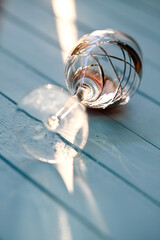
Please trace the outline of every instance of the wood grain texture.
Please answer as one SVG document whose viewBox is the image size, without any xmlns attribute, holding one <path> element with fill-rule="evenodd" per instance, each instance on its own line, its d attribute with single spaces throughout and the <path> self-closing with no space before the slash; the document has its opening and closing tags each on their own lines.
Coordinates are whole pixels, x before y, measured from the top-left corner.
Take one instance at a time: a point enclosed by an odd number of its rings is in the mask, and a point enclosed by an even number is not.
<svg viewBox="0 0 160 240">
<path fill-rule="evenodd" d="M 37 42 L 37 37 L 31 34 L 9 22 L 5 18 L 4 22 L 4 26 L 2 38 L 1 45 L 8 49 L 17 56 L 24 60 L 35 68 L 40 70 L 43 74 L 52 78 L 58 83 L 64 82 L 63 64 L 61 58 L 59 49 L 52 46 L 40 39 Z M 116 120 L 118 120 L 128 128 L 132 130 L 136 133 L 155 145 L 158 149 L 160 146 L 160 136 L 159 119 L 160 115 L 159 106 L 158 106 L 148 99 L 147 99 L 140 95 L 136 95 L 133 100 L 129 106 L 133 108 L 125 118 L 122 114 L 116 114 Z M 150 127 L 151 122 L 153 127 L 151 129 Z M 146 128 L 149 130 L 146 132 Z"/>
<path fill-rule="evenodd" d="M 38 37 L 42 38 L 43 40 L 48 42 L 60 48 L 58 37 L 56 33 L 55 15 L 47 13 L 44 8 L 38 8 L 38 6 L 33 4 L 34 2 L 27 1 L 23 0 L 15 4 L 15 1 L 9 1 L 7 6 L 7 10 L 6 14 L 9 19 L 16 24 L 19 19 L 19 25 L 23 26 L 27 24 L 26 28 Z M 143 50 L 144 59 L 144 63 L 143 80 L 141 84 L 140 89 L 143 93 L 147 94 L 154 99 L 160 104 L 160 96 L 157 90 L 157 86 L 159 86 L 159 69 L 157 65 L 149 61 L 151 58 L 154 59 L 155 55 L 154 53 L 159 49 L 159 45 L 149 44 L 145 47 L 143 43 L 143 34 L 138 32 L 138 33 L 131 29 L 130 33 L 135 39 L 142 38 L 142 42 L 141 46 Z M 78 22 L 82 20 L 79 18 L 76 25 L 77 25 L 79 37 L 95 29 L 95 23 L 90 22 L 91 27 L 86 26 L 86 29 Z M 129 11 L 125 11 L 120 3 L 120 10 L 124 11 L 122 13 L 128 14 Z M 142 18 L 144 24 L 147 26 L 146 22 L 148 15 Z M 104 21 L 106 22 L 110 21 L 110 17 L 105 15 L 106 20 Z M 109 27 L 114 27 L 114 25 L 110 25 L 104 26 L 104 28 Z M 103 13 L 101 10 L 102 6 L 101 7 L 97 6 L 98 10 Z M 154 38 L 150 32 L 149 34 L 147 30 L 148 35 Z M 122 30 L 128 32 L 129 27 L 126 29 Z M 131 11 L 131 12 L 134 17 L 134 11 Z M 88 20 L 83 24 L 88 24 Z M 52 11 L 50 4 L 50 8 L 48 10 Z M 153 32 L 156 32 L 156 26 Z M 136 27 L 139 28 L 138 22 Z M 121 28 L 124 26 L 120 23 Z M 94 3 L 90 3 L 91 7 Z M 154 51 L 150 54 L 150 50 Z M 152 26 L 153 29 L 153 24 L 151 20 Z M 110 7 L 112 5 L 108 3 Z M 112 18 L 114 19 L 114 13 Z M 158 19 L 158 24 L 160 23 Z M 101 27 L 101 22 L 99 24 Z M 119 6 L 116 7 L 119 9 Z M 18 10 L 17 8 L 18 5 Z"/>
<path fill-rule="evenodd" d="M 0 184 L 0 198 L 1 202 L 0 207 L 0 239 L 9 239 L 18 240 L 22 239 L 26 240 L 45 239 L 49 240 L 54 239 L 67 239 L 69 240 L 74 239 L 78 240 L 82 239 L 82 238 L 86 240 L 91 239 L 111 239 L 108 237 L 103 238 L 98 235 L 98 236 L 87 228 L 84 223 L 82 223 L 69 212 L 57 201 L 53 201 L 54 196 L 46 191 L 34 181 L 30 178 L 26 178 L 25 174 L 23 174 L 15 167 L 7 163 L 4 158 L 0 158 L 0 181 L 5 184 Z M 33 171 L 33 163 L 30 167 L 31 162 L 26 160 L 25 164 L 25 168 L 31 169 L 31 167 Z M 55 173 L 53 168 L 52 174 Z"/>
<path fill-rule="evenodd" d="M 28 1 L 10 0 L 4 7 L 2 22 L 3 29 L 0 44 L 0 71 L 1 75 L 0 86 L 1 91 L 0 98 L 0 151 L 2 155 L 0 164 L 1 180 L 5 185 L 0 185 L 0 198 L 3 203 L 1 207 L 0 226 L 2 234 L 2 239 L 27 239 L 74 239 L 159 239 L 160 235 L 159 228 L 160 194 L 159 189 L 160 149 L 160 117 L 159 104 L 160 100 L 158 91 L 159 83 L 159 52 L 159 32 L 155 29 L 160 19 L 141 10 L 137 10 L 124 1 L 85 1 L 76 1 L 77 19 L 76 23 L 79 37 L 93 29 L 111 27 L 118 28 L 134 36 L 143 48 L 144 56 L 144 78 L 140 90 L 128 106 L 120 109 L 101 112 L 88 110 L 90 130 L 88 141 L 84 149 L 75 157 L 73 166 L 74 172 L 74 192 L 70 194 L 56 166 L 42 163 L 34 159 L 23 150 L 16 138 L 14 131 L 14 117 L 16 106 L 14 102 L 19 102 L 23 95 L 34 88 L 47 83 L 55 83 L 65 87 L 63 68 L 62 53 L 58 39 L 55 21 L 55 16 L 53 16 L 50 1 Z M 7 231 L 6 224 L 8 220 L 11 231 Z M 121 15 L 116 14 L 115 5 Z M 13 224 L 14 218 L 18 218 L 17 222 Z M 38 225 L 44 226 L 38 231 Z M 18 231 L 19 223 L 22 231 Z M 65 236 L 60 235 L 63 233 L 70 234 Z M 53 230 L 51 222 L 55 223 Z M 11 167 L 17 173 L 12 172 Z M 23 205 L 26 210 L 22 211 Z M 71 151 L 75 150 L 70 147 Z"/>
<path fill-rule="evenodd" d="M 156 34 L 160 35 L 160 31 L 157 27 L 160 21 L 158 18 L 156 26 L 153 23 L 152 27 L 153 35 L 143 27 L 148 27 L 147 22 L 149 17 L 152 17 L 152 22 L 155 18 L 154 14 L 151 16 L 146 15 L 146 17 L 143 16 L 139 22 L 135 18 L 133 22 L 130 18 L 130 14 L 133 19 L 134 15 L 134 10 L 130 6 L 131 11 L 124 11 L 124 7 L 120 1 L 115 1 L 110 2 L 101 0 L 100 4 L 98 0 L 80 1 L 76 1 L 77 24 L 82 24 L 87 27 L 92 31 L 98 29 L 113 28 L 118 29 L 127 33 L 134 37 L 138 42 L 143 50 L 144 58 L 147 56 L 151 60 L 156 63 L 159 63 L 159 55 L 156 50 L 159 49 L 159 39 L 155 38 L 153 34 Z M 32 1 L 28 1 L 31 3 L 36 5 L 35 6 L 46 11 L 53 16 L 53 13 L 51 1 L 47 0 L 48 1 L 39 0 L 41 1 L 36 0 Z M 145 25 L 141 28 L 141 22 Z M 141 17 L 140 13 L 138 17 Z M 113 6 L 116 5 L 116 8 Z"/>
<path fill-rule="evenodd" d="M 159 184 L 159 172 L 157 168 L 152 164 L 154 158 L 155 164 L 159 164 L 159 159 L 160 155 L 159 150 L 141 138 L 137 136 L 132 132 L 128 130 L 124 127 L 113 121 L 109 118 L 103 113 L 92 111 L 89 115 L 89 121 L 90 131 L 88 140 L 84 150 L 92 156 L 96 156 L 97 160 L 108 166 L 116 172 L 127 179 L 133 183 L 141 189 L 147 192 L 159 200 L 160 200 L 159 192 L 155 191 L 157 189 L 152 187 L 151 182 L 155 185 Z M 15 59 L 11 59 L 4 54 L 1 54 L 1 77 L 5 80 L 2 87 L 4 93 L 11 97 L 14 101 L 19 102 L 23 95 L 32 90 L 32 89 L 50 82 L 50 81 L 35 73 L 30 69 L 18 62 L 16 64 Z M 124 118 L 128 115 L 128 111 L 125 107 L 125 111 L 120 112 Z M 142 159 L 144 167 L 141 166 L 142 162 L 138 162 L 142 154 L 147 157 Z M 6 65 L 9 66 L 10 71 L 6 72 L 5 67 Z M 13 82 L 13 74 L 16 80 L 16 85 L 14 80 Z M 110 115 L 113 119 L 114 113 Z M 152 156 L 152 161 L 150 158 L 150 153 Z M 150 166 L 146 165 L 146 160 Z M 151 174 L 151 169 L 154 173 L 156 174 Z M 65 85 L 64 80 L 61 84 Z M 146 183 L 147 180 L 150 184 Z M 128 146 L 130 149 L 127 150 Z M 136 152 L 138 156 L 135 155 Z M 157 170 L 157 175 L 156 172 L 156 168 Z M 144 181 L 143 179 L 147 179 Z"/>
<path fill-rule="evenodd" d="M 118 179 L 104 168 L 98 165 L 85 155 L 80 153 L 74 160 L 74 191 L 71 195 L 67 190 L 61 177 L 56 170 L 56 166 L 50 164 L 46 164 L 27 156 L 20 146 L 13 131 L 9 130 L 14 128 L 13 123 L 15 107 L 9 100 L 2 96 L 0 100 L 2 112 L 1 117 L 1 146 L 0 152 L 7 156 L 10 161 L 22 171 L 35 181 L 46 189 L 52 194 L 69 206 L 69 214 L 70 212 L 70 208 L 87 221 L 98 228 L 98 231 L 104 235 L 109 235 L 114 239 L 120 238 L 123 239 L 137 239 L 141 235 L 142 235 L 149 239 L 154 235 L 154 239 L 159 239 L 159 213 L 160 209 L 147 199 L 129 186 Z M 102 239 L 107 239 L 107 237 L 102 237 Z M 126 228 L 129 229 L 126 233 Z"/>
</svg>

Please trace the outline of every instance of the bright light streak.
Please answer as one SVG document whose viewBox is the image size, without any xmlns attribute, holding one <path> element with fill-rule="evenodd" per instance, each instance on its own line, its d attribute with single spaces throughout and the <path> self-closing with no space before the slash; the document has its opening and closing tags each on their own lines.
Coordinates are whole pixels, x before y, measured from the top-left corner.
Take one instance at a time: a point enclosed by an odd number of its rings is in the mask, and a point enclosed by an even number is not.
<svg viewBox="0 0 160 240">
<path fill-rule="evenodd" d="M 76 16 L 76 10 L 74 0 L 52 0 L 52 7 L 56 17 L 56 23 L 59 41 L 62 51 L 62 57 L 64 62 L 66 58 L 69 53 L 72 49 L 78 38 L 77 29 L 75 24 Z"/>
</svg>

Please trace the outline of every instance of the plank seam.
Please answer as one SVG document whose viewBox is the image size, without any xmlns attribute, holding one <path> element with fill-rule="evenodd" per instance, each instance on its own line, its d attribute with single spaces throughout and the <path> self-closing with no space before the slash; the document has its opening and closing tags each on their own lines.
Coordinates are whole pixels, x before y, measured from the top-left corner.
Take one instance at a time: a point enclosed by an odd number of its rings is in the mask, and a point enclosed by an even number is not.
<svg viewBox="0 0 160 240">
<path fill-rule="evenodd" d="M 12 23 L 15 22 L 15 25 L 21 28 L 21 29 L 25 29 L 23 28 L 24 26 L 26 27 L 26 31 L 35 36 L 35 37 L 39 37 L 42 40 L 50 45 L 55 47 L 59 49 L 61 49 L 60 46 L 57 41 L 53 39 L 49 36 L 45 34 L 39 30 L 38 30 L 29 24 L 25 22 L 25 21 L 18 18 L 14 15 L 5 10 L 2 11 L 5 11 L 7 18 L 10 22 L 10 19 Z M 154 98 L 144 92 L 140 90 L 138 90 L 137 93 L 138 94 L 144 98 L 152 102 L 158 106 L 160 106 L 160 102 L 158 101 Z M 4 9 L 0 6 L 0 9 Z M 157 65 L 158 69 L 160 68 Z M 148 64 L 148 59 L 147 62 Z M 152 68 L 152 65 L 151 66 Z"/>
<path fill-rule="evenodd" d="M 82 149 L 81 149 L 73 144 L 71 143 L 60 135 L 58 134 L 57 134 L 64 142 L 70 146 L 79 153 L 81 153 L 88 157 L 89 159 L 93 161 L 100 166 L 109 172 L 120 180 L 124 183 L 126 184 L 137 192 L 144 196 L 147 199 L 151 201 L 151 202 L 159 207 L 160 207 L 160 201 L 159 201 L 155 199 L 144 191 L 137 186 L 131 182 L 129 181 L 125 178 L 109 167 L 98 160 Z M 18 104 L 6 95 L 4 93 L 0 92 L 0 94 L 4 97 L 5 97 L 14 104 L 16 105 Z M 141 137 L 142 136 L 136 135 L 139 137 Z M 150 142 L 147 143 L 151 144 Z M 122 126 L 125 128 L 123 125 Z M 128 130 L 130 131 L 129 128 Z M 153 146 L 155 147 L 154 144 Z M 143 140 L 145 140 L 144 138 Z"/>
<path fill-rule="evenodd" d="M 50 82 L 51 82 L 60 87 L 62 87 L 61 85 L 56 82 L 51 78 L 48 76 L 44 74 L 40 71 L 33 67 L 29 64 L 27 63 L 23 60 L 18 57 L 9 50 L 5 48 L 0 45 L 0 51 L 4 52 L 3 53 L 11 58 L 17 62 L 22 65 L 26 68 L 27 68 L 31 71 L 43 78 L 49 81 Z M 110 117 L 110 119 L 111 119 L 115 122 L 128 130 L 139 137 L 153 146 L 159 150 L 160 150 L 160 147 L 152 143 L 134 131 L 121 123 Z M 103 114 L 108 116 L 109 118 L 109 115 L 104 113 Z M 65 88 L 64 86 L 63 88 L 67 90 L 66 86 Z"/>
<path fill-rule="evenodd" d="M 43 78 L 49 81 L 50 82 L 51 82 L 60 87 L 63 87 L 51 78 L 41 72 L 27 63 L 23 60 L 18 57 L 9 50 L 5 48 L 0 45 L 0 51 L 1 51 L 6 55 L 13 59 L 17 62 L 22 65 L 26 68 L 27 68 L 31 71 Z M 110 117 L 109 114 L 102 113 L 105 115 L 106 115 L 115 122 L 128 130 L 139 137 L 153 146 L 159 150 L 160 150 L 160 147 L 152 143 L 134 131 L 121 123 Z M 66 86 L 65 88 L 64 86 L 63 88 L 67 90 Z"/>
<path fill-rule="evenodd" d="M 123 18 L 123 22 L 127 27 L 131 27 L 132 26 L 128 26 L 128 21 L 125 20 L 130 20 L 131 24 L 134 24 L 136 27 L 137 30 L 139 27 L 139 33 L 141 33 L 141 30 L 144 30 L 144 26 L 141 26 L 140 23 L 138 24 L 134 21 L 131 19 L 127 17 L 123 16 L 124 15 L 120 13 L 115 12 L 113 8 L 109 6 L 108 6 L 110 10 L 113 14 L 113 15 L 117 15 L 119 14 L 119 17 L 122 18 Z M 46 12 L 51 15 L 56 17 L 56 16 L 53 11 L 53 10 L 49 9 L 51 8 L 46 7 L 46 5 L 41 2 L 40 2 L 38 6 L 36 1 L 36 3 L 29 0 L 29 3 L 44 10 L 44 8 Z M 146 35 L 149 31 L 150 33 L 150 34 L 146 36 L 151 39 L 151 35 L 153 35 L 154 33 L 156 39 L 155 40 L 158 44 L 159 42 L 160 36 L 155 32 L 154 32 L 150 29 L 149 28 L 145 28 L 146 32 Z M 77 20 L 77 24 L 78 22 L 81 26 L 81 22 L 83 24 L 81 21 Z M 94 29 L 90 26 L 86 25 L 87 27 L 88 29 L 88 27 Z M 26 0 L 22 0 L 25 1 L 26 3 Z M 113 19 L 112 19 L 113 21 L 115 20 Z M 105 5 L 104 7 L 106 7 Z"/>
<path fill-rule="evenodd" d="M 46 195 L 52 200 L 62 207 L 66 210 L 83 225 L 92 232 L 96 235 L 102 239 L 111 240 L 112 238 L 107 235 L 97 228 L 97 226 L 93 224 L 84 217 L 71 207 L 58 197 L 54 194 L 48 190 L 42 185 L 19 168 L 13 164 L 6 158 L 1 154 L 0 153 L 0 157 L 3 161 L 6 164 L 23 177 L 29 182 L 37 188 Z"/>
</svg>

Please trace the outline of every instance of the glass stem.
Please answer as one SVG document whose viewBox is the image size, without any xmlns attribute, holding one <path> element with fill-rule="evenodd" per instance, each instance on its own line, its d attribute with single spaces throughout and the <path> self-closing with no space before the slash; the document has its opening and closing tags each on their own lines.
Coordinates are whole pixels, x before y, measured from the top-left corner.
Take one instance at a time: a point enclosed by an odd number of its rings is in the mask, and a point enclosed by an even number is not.
<svg viewBox="0 0 160 240">
<path fill-rule="evenodd" d="M 80 102 L 84 100 L 85 89 L 83 87 L 79 87 L 71 99 L 67 102 L 65 106 L 60 109 L 60 110 L 54 115 L 60 119 L 64 119 L 72 110 L 73 112 L 73 110 L 77 105 L 79 101 Z M 74 101 L 74 99 L 76 99 L 77 97 L 78 101 L 78 102 Z"/>
<path fill-rule="evenodd" d="M 59 110 L 56 114 L 51 116 L 48 120 L 48 124 L 51 129 L 56 129 L 59 125 L 61 120 L 63 120 L 70 112 L 74 110 L 74 109 L 79 103 L 80 102 L 84 99 L 84 89 L 81 87 L 79 87 L 75 93 L 66 104 L 66 105 Z M 79 99 L 77 100 L 79 101 L 75 101 L 75 98 Z"/>
<path fill-rule="evenodd" d="M 77 105 L 79 103 L 75 102 L 73 104 L 73 99 L 70 99 L 68 103 L 58 111 L 58 112 L 54 115 L 60 119 L 64 119 L 72 110 L 73 112 L 73 110 Z"/>
</svg>

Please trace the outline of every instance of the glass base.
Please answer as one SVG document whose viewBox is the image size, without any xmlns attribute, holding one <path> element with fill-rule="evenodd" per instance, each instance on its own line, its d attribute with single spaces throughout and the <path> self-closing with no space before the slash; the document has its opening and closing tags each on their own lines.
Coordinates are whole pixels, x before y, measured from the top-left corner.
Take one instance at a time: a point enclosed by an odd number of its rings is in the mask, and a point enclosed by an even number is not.
<svg viewBox="0 0 160 240">
<path fill-rule="evenodd" d="M 15 118 L 15 131 L 18 139 L 28 153 L 40 160 L 46 162 L 53 163 L 58 162 L 66 158 L 57 158 L 57 151 L 62 154 L 66 154 L 66 150 L 68 146 L 78 146 L 79 148 L 83 148 L 86 142 L 88 135 L 88 122 L 87 115 L 85 111 L 85 107 L 79 103 L 76 97 L 71 97 L 69 93 L 64 89 L 54 85 L 49 84 L 36 89 L 31 92 L 24 97 L 18 106 L 16 111 Z"/>
</svg>

